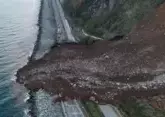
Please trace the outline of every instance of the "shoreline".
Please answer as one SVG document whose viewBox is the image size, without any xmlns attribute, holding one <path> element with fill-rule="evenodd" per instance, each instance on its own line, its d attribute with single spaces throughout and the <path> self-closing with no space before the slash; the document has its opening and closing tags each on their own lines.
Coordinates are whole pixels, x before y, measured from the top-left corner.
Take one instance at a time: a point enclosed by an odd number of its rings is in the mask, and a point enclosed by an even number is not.
<svg viewBox="0 0 165 117">
<path fill-rule="evenodd" d="M 39 47 L 39 43 L 42 31 L 42 26 L 41 28 L 42 23 L 42 19 L 41 21 L 42 16 L 43 4 L 43 0 L 40 0 L 40 4 L 38 18 L 38 23 L 37 24 L 38 28 L 38 32 L 36 41 L 34 45 L 34 48 L 33 48 L 31 56 L 30 55 L 29 60 L 27 64 L 28 64 L 35 60 L 35 56 L 38 48 Z M 34 92 L 30 90 L 29 91 L 29 99 L 27 101 L 30 105 L 28 114 L 32 117 L 37 117 L 36 113 L 35 112 L 36 107 L 34 106 L 36 106 L 35 103 L 34 99 L 35 100 L 34 98 L 35 92 Z"/>
<path fill-rule="evenodd" d="M 41 37 L 42 29 L 42 25 L 41 27 L 42 23 L 42 19 L 41 21 L 42 17 L 42 13 L 43 9 L 42 11 L 43 7 L 43 0 L 40 0 L 40 5 L 38 17 L 38 24 L 37 22 L 38 30 L 37 39 L 34 46 L 32 54 L 29 58 L 29 62 L 30 62 L 36 59 L 34 58 L 36 54 L 37 50 L 39 46 L 39 42 Z"/>
</svg>

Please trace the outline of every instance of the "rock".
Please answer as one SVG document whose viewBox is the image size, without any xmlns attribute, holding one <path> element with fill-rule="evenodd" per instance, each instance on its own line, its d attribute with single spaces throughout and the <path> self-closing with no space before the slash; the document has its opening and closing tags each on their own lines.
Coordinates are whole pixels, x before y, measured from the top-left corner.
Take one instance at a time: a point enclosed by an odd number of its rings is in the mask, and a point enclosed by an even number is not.
<svg viewBox="0 0 165 117">
<path fill-rule="evenodd" d="M 89 99 L 89 100 L 94 101 L 96 100 L 95 97 L 91 96 Z"/>
<path fill-rule="evenodd" d="M 150 97 L 149 99 L 145 99 L 147 102 L 148 103 L 154 108 L 156 109 L 163 110 L 164 112 L 165 108 L 165 95 L 157 95 L 159 96 Z"/>
<path fill-rule="evenodd" d="M 158 103 L 154 101 L 154 102 L 149 103 L 151 104 L 153 108 L 159 109 Z"/>
</svg>

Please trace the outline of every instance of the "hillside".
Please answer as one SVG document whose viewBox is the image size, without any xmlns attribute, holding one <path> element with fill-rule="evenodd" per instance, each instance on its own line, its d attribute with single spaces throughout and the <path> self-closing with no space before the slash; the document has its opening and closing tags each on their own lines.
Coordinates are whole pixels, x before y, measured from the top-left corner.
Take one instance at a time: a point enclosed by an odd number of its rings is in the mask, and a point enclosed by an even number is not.
<svg viewBox="0 0 165 117">
<path fill-rule="evenodd" d="M 65 10 L 67 14 L 71 17 L 73 22 L 79 27 L 81 27 L 88 33 L 106 39 L 111 39 L 117 36 L 123 36 L 129 33 L 133 26 L 141 19 L 146 15 L 149 13 L 153 12 L 154 9 L 164 1 L 165 0 L 65 0 L 64 7 Z"/>
</svg>

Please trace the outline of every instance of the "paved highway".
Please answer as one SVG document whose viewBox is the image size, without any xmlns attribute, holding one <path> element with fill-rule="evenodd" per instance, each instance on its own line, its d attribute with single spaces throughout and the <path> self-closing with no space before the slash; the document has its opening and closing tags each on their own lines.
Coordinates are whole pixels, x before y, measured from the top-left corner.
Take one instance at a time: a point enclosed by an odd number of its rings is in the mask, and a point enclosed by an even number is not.
<svg viewBox="0 0 165 117">
<path fill-rule="evenodd" d="M 104 116 L 105 117 L 122 117 L 122 116 L 117 108 L 111 105 L 99 105 L 100 108 Z"/>
</svg>

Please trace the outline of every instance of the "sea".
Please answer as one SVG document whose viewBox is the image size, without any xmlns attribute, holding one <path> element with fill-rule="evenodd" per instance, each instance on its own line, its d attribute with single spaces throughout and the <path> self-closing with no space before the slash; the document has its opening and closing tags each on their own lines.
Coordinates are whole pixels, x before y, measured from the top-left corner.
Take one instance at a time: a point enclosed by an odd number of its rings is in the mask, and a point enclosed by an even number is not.
<svg viewBox="0 0 165 117">
<path fill-rule="evenodd" d="M 22 67 L 27 64 L 28 60 L 28 59 L 31 55 L 37 38 L 38 32 L 38 17 L 40 6 L 40 0 L 0 0 L 0 117 L 28 117 L 29 106 L 31 106 L 26 102 L 29 98 L 29 91 L 25 88 L 19 84 L 16 83 L 16 79 L 15 75 L 18 69 Z"/>
</svg>

